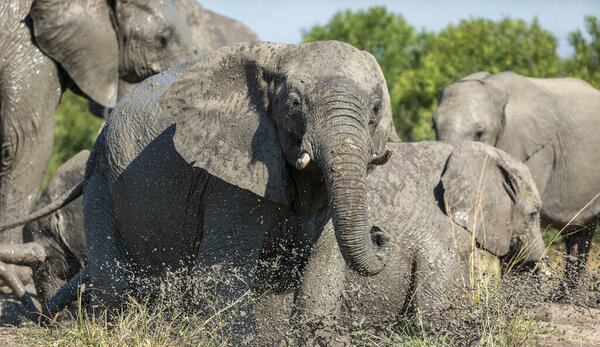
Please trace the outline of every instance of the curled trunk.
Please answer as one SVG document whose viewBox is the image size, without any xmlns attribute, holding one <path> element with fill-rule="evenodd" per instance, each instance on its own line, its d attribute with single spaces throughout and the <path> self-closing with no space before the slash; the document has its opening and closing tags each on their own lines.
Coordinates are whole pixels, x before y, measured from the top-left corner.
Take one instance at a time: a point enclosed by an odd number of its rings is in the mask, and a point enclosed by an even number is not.
<svg viewBox="0 0 600 347">
<path fill-rule="evenodd" d="M 320 145 L 315 151 L 315 156 L 317 163 L 323 172 L 329 197 L 329 203 L 336 236 L 340 250 L 347 264 L 355 271 L 363 275 L 374 275 L 380 272 L 383 268 L 389 255 L 389 236 L 382 230 L 372 226 L 369 219 L 367 202 L 366 183 L 367 165 L 370 158 L 370 139 L 365 125 L 360 122 L 361 117 L 350 107 L 344 107 L 336 106 L 334 111 L 328 112 L 329 125 L 322 129 L 328 129 L 321 134 L 338 134 L 334 136 L 317 136 L 314 142 Z"/>
</svg>

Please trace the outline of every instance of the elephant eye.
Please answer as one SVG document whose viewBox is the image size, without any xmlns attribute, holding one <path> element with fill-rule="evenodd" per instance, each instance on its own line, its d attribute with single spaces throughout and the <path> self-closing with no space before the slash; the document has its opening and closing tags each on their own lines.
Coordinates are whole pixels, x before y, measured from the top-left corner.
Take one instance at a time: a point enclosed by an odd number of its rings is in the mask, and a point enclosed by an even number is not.
<svg viewBox="0 0 600 347">
<path fill-rule="evenodd" d="M 378 123 L 381 117 L 381 112 L 382 104 L 381 100 L 378 99 L 374 102 L 372 112 L 373 110 L 373 116 L 370 118 L 369 125 L 374 125 L 372 124 Z"/>
<path fill-rule="evenodd" d="M 380 105 L 375 105 L 373 108 L 373 112 L 374 114 L 378 114 L 380 110 Z"/>
<path fill-rule="evenodd" d="M 480 129 L 476 131 L 474 136 L 474 140 L 476 140 L 476 141 L 481 139 L 485 134 L 485 130 L 484 129 Z"/>
<path fill-rule="evenodd" d="M 529 217 L 532 221 L 535 220 L 536 216 L 537 218 L 538 212 L 539 211 L 534 211 L 529 213 Z"/>
<path fill-rule="evenodd" d="M 301 104 L 301 100 L 298 94 L 294 92 L 292 92 L 287 96 L 286 105 L 288 109 L 292 110 L 296 110 L 300 108 Z"/>
<path fill-rule="evenodd" d="M 161 46 L 164 48 L 166 48 L 167 47 L 172 35 L 172 31 L 171 30 L 167 30 L 162 33 L 158 35 L 157 36 L 156 38 Z"/>
</svg>

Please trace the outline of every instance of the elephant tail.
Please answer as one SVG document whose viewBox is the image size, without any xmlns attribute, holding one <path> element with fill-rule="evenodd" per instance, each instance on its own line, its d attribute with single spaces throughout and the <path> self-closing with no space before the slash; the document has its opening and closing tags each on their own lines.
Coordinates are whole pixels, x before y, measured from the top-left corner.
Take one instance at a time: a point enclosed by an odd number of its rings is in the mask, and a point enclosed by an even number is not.
<svg viewBox="0 0 600 347">
<path fill-rule="evenodd" d="M 83 180 L 78 183 L 72 188 L 55 201 L 34 212 L 22 217 L 20 217 L 6 224 L 0 226 L 0 232 L 8 230 L 35 220 L 50 214 L 63 207 L 79 197 L 83 194 L 83 189 L 85 185 L 85 181 Z"/>
</svg>

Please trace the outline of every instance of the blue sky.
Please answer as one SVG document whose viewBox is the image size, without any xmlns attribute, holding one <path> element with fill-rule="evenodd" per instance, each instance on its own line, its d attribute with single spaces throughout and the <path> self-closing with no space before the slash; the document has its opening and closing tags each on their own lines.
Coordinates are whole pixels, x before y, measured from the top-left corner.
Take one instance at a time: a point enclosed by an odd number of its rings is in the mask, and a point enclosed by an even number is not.
<svg viewBox="0 0 600 347">
<path fill-rule="evenodd" d="M 584 15 L 589 14 L 600 16 L 600 0 L 517 0 L 453 0 L 414 0 L 410 1 L 400 0 L 304 0 L 300 1 L 276 0 L 197 0 L 205 7 L 219 13 L 241 21 L 258 34 L 261 40 L 288 43 L 300 43 L 302 30 L 306 30 L 316 24 L 325 24 L 337 10 L 349 8 L 353 9 L 366 8 L 377 5 L 384 5 L 391 11 L 402 14 L 411 25 L 430 31 L 438 31 L 450 23 L 457 23 L 460 19 L 472 17 L 482 17 L 496 20 L 506 16 L 523 19 L 529 22 L 536 16 L 542 27 L 553 32 L 559 40 L 559 54 L 563 57 L 573 53 L 566 40 L 569 32 L 579 27 L 584 32 Z"/>
</svg>

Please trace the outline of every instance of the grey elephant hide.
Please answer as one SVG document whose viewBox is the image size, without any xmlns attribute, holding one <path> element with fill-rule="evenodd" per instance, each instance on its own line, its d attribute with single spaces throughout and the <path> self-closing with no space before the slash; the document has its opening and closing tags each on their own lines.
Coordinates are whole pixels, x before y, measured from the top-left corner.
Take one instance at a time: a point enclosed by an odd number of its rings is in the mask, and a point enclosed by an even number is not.
<svg viewBox="0 0 600 347">
<path fill-rule="evenodd" d="M 82 199 L 79 198 L 66 206 L 47 216 L 25 225 L 23 230 L 25 242 L 34 242 L 44 248 L 47 258 L 42 262 L 32 266 L 34 282 L 38 298 L 43 306 L 56 292 L 61 287 L 80 271 L 86 263 L 86 257 L 82 207 Z M 40 207 L 44 206 L 68 189 L 83 179 L 86 163 L 90 152 L 86 150 L 80 152 L 64 164 L 55 172 L 41 196 L 36 206 Z"/>
<path fill-rule="evenodd" d="M 173 5 L 175 9 L 185 21 L 189 27 L 193 39 L 197 47 L 197 56 L 202 57 L 217 49 L 233 43 L 247 41 L 258 41 L 258 36 L 242 23 L 203 8 L 199 3 L 194 0 L 174 0 Z M 90 112 L 96 116 L 102 118 L 107 119 L 110 112 L 110 108 L 106 108 L 90 99 L 89 104 Z M 119 78 L 118 89 L 118 100 L 130 92 L 136 86 Z"/>
<path fill-rule="evenodd" d="M 542 197 L 542 222 L 562 230 L 569 255 L 567 259 L 567 279 L 570 285 L 575 285 L 587 258 L 600 213 L 600 177 L 597 173 L 600 168 L 600 134 L 597 130 L 600 125 L 600 92 L 584 81 L 573 78 L 529 78 L 510 72 L 505 72 L 493 75 L 482 71 L 464 78 L 446 87 L 441 97 L 438 109 L 434 115 L 434 125 L 438 140 L 452 142 L 467 140 L 481 141 L 496 146 L 524 162 L 529 168 Z"/>
</svg>

